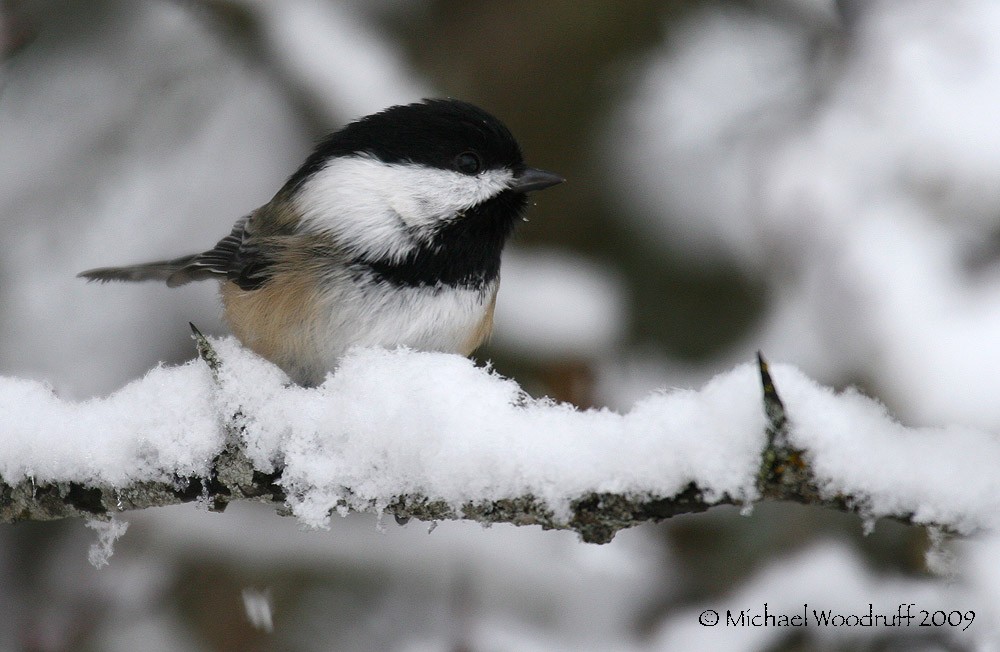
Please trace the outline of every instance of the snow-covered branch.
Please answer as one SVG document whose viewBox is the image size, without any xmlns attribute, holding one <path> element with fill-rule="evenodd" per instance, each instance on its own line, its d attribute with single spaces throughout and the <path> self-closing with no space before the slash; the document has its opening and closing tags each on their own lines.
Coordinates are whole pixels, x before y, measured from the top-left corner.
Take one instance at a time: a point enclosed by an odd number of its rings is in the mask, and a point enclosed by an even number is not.
<svg viewBox="0 0 1000 652">
<path fill-rule="evenodd" d="M 42 385 L 14 379 L 0 379 L 5 450 L 0 456 L 0 520 L 5 522 L 73 517 L 108 517 L 125 510 L 197 501 L 219 511 L 234 500 L 267 500 L 311 526 L 327 527 L 332 512 L 367 511 L 394 515 L 398 521 L 459 519 L 575 530 L 588 542 L 608 542 L 619 529 L 725 504 L 748 506 L 759 500 L 785 500 L 858 512 L 868 519 L 885 517 L 962 532 L 991 525 L 1000 505 L 1000 481 L 994 471 L 1000 461 L 1000 441 L 988 434 L 958 429 L 909 429 L 893 421 L 879 404 L 854 392 L 838 394 L 814 384 L 791 367 L 777 368 L 778 388 L 764 359 L 721 375 L 699 391 L 673 391 L 650 396 L 624 415 L 604 410 L 585 411 L 526 396 L 516 384 L 457 356 L 401 351 L 355 351 L 319 389 L 289 386 L 279 371 L 227 339 L 211 342 L 196 332 L 200 360 L 175 368 L 160 368 L 108 398 L 75 405 L 58 400 Z"/>
</svg>

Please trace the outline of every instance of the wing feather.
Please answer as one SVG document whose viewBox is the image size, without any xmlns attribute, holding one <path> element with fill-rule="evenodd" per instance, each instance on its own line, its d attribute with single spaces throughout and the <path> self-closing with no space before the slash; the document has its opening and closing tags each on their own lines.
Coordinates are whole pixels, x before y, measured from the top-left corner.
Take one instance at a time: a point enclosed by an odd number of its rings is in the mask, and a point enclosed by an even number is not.
<svg viewBox="0 0 1000 652">
<path fill-rule="evenodd" d="M 261 240 L 255 233 L 254 212 L 237 220 L 231 232 L 211 249 L 198 255 L 167 278 L 167 286 L 174 287 L 196 280 L 214 277 L 223 277 L 229 279 L 245 290 L 252 290 L 260 287 L 271 277 L 273 260 L 266 248 L 261 246 Z"/>
</svg>

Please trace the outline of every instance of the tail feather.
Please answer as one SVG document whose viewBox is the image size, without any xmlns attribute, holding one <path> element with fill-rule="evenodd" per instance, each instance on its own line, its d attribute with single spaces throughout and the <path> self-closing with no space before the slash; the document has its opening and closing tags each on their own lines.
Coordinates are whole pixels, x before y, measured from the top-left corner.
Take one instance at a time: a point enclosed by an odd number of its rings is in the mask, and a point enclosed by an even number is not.
<svg viewBox="0 0 1000 652">
<path fill-rule="evenodd" d="M 92 281 L 105 282 L 116 281 L 131 282 L 154 281 L 165 281 L 171 286 L 179 285 L 205 277 L 186 274 L 174 276 L 181 270 L 195 262 L 200 254 L 195 254 L 174 259 L 130 266 L 97 268 L 81 272 L 77 276 Z"/>
</svg>

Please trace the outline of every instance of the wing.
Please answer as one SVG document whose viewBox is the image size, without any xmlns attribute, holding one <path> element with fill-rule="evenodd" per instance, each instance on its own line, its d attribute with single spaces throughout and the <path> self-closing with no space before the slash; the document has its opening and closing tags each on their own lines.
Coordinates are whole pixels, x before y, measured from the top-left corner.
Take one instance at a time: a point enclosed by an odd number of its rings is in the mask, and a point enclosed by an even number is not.
<svg viewBox="0 0 1000 652">
<path fill-rule="evenodd" d="M 245 290 L 257 289 L 270 278 L 273 264 L 272 248 L 267 246 L 265 240 L 257 236 L 254 221 L 255 212 L 237 220 L 230 234 L 221 240 L 211 249 L 193 257 L 182 267 L 170 275 L 166 280 L 168 286 L 175 287 L 192 281 L 215 277 L 229 279 Z"/>
</svg>

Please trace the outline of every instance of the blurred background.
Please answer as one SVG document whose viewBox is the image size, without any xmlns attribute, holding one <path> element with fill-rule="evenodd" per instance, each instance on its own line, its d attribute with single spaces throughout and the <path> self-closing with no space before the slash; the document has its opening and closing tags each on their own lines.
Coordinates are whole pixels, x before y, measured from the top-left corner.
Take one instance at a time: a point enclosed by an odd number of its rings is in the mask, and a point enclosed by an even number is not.
<svg viewBox="0 0 1000 652">
<path fill-rule="evenodd" d="M 772 362 L 790 362 L 826 385 L 861 387 L 909 426 L 963 424 L 1000 433 L 1000 128 L 1000 4 L 992 0 L 836 0 L 464 2 L 457 0 L 0 0 L 0 374 L 43 380 L 64 398 L 83 400 L 112 392 L 159 363 L 175 364 L 194 356 L 186 322 L 223 335 L 213 283 L 169 290 L 155 285 L 88 285 L 73 276 L 82 269 L 188 254 L 216 243 L 238 217 L 267 201 L 323 134 L 374 110 L 428 96 L 453 96 L 477 103 L 503 119 L 520 140 L 528 163 L 564 174 L 569 183 L 538 196 L 505 259 L 495 336 L 476 356 L 538 396 L 621 410 L 652 390 L 695 387 L 763 350 Z M 956 542 L 931 542 L 923 530 L 835 513 L 791 505 L 766 503 L 745 514 L 723 508 L 625 532 L 607 546 L 582 545 L 572 534 L 458 523 L 395 525 L 363 515 L 334 520 L 331 532 L 305 532 L 267 508 L 235 504 L 222 516 L 191 506 L 135 513 L 109 567 L 94 570 L 86 559 L 96 535 L 81 523 L 24 524 L 0 530 L 0 650 L 606 650 L 999 649 L 1000 541 L 988 535 Z M 899 603 L 978 613 L 969 631 L 935 628 L 780 630 L 699 626 L 703 609 L 764 609 L 813 607 L 894 613 Z"/>
</svg>

